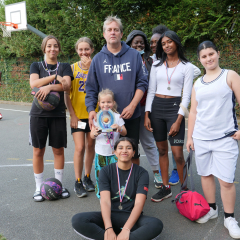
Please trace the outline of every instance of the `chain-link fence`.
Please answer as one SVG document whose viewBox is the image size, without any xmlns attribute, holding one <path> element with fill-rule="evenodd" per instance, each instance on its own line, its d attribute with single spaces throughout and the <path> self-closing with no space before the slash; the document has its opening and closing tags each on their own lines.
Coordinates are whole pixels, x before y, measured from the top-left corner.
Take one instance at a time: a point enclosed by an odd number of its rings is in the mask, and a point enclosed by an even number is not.
<svg viewBox="0 0 240 240">
<path fill-rule="evenodd" d="M 44 57 L 42 57 L 32 59 L 20 58 L 0 59 L 0 70 L 1 74 L 0 89 L 0 100 L 10 101 L 25 102 L 32 102 L 32 96 L 30 93 L 31 91 L 29 83 L 29 77 L 30 65 L 35 61 L 42 61 Z M 223 68 L 235 70 L 236 72 L 240 74 L 240 45 L 235 45 L 234 44 L 221 46 L 219 50 L 221 51 L 220 60 L 220 66 Z M 189 60 L 195 65 L 199 67 L 203 72 L 203 68 L 198 60 L 196 52 L 196 47 L 192 48 L 186 48 L 186 55 Z M 76 54 L 73 56 L 61 56 L 57 59 L 61 62 L 67 62 L 71 64 L 79 60 L 78 56 Z M 239 106 L 237 104 L 237 111 L 239 110 Z"/>
<path fill-rule="evenodd" d="M 43 57 L 33 59 L 23 58 L 18 58 L 0 59 L 0 70 L 1 74 L 0 87 L 0 100 L 10 101 L 23 102 L 32 102 L 33 97 L 30 93 L 31 91 L 29 83 L 29 78 L 30 66 L 33 62 L 42 61 Z M 62 56 L 57 59 L 61 62 L 65 62 L 72 63 L 78 61 L 78 56 L 71 56 L 73 57 L 68 56 L 66 57 Z"/>
</svg>

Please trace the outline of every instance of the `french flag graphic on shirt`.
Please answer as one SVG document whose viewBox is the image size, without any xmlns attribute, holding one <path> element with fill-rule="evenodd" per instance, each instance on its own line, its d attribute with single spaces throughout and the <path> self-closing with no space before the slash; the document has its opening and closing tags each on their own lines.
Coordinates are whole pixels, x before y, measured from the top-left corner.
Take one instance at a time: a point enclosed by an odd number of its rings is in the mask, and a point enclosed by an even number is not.
<svg viewBox="0 0 240 240">
<path fill-rule="evenodd" d="M 123 80 L 123 74 L 114 74 L 114 78 L 115 82 L 117 80 Z"/>
</svg>

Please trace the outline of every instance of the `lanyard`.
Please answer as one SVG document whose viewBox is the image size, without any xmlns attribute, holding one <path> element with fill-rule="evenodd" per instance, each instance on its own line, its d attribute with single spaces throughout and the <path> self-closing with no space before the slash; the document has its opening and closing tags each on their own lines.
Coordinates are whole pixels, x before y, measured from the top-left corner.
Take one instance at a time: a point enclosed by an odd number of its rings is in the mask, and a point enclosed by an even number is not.
<svg viewBox="0 0 240 240">
<path fill-rule="evenodd" d="M 114 149 L 114 132 L 107 132 L 106 135 L 107 138 L 111 147 L 113 153 Z"/>
<path fill-rule="evenodd" d="M 123 208 L 121 205 L 123 199 L 126 191 L 129 180 L 132 172 L 133 167 L 133 163 L 131 166 L 131 168 L 128 176 L 127 181 L 125 185 L 124 191 L 121 197 L 121 190 L 120 181 L 118 167 L 118 163 L 116 163 L 116 168 L 118 180 L 118 188 L 119 192 L 120 204 L 118 208 L 120 209 L 118 210 L 122 210 Z"/>
<path fill-rule="evenodd" d="M 51 75 L 47 65 L 47 64 L 46 60 L 45 63 L 46 69 L 44 69 L 48 72 L 49 76 Z M 59 66 L 59 62 L 57 62 L 56 75 L 57 75 L 58 68 Z M 55 78 L 54 81 L 52 84 L 55 84 L 56 80 Z M 54 69 L 53 71 L 55 71 Z"/>
<path fill-rule="evenodd" d="M 170 90 L 171 90 L 170 85 L 172 76 L 178 65 L 179 61 L 179 59 L 177 63 L 177 64 L 174 69 L 169 79 L 168 73 L 168 69 L 167 60 L 166 63 L 166 73 L 168 82 L 168 86 L 167 89 Z"/>
</svg>

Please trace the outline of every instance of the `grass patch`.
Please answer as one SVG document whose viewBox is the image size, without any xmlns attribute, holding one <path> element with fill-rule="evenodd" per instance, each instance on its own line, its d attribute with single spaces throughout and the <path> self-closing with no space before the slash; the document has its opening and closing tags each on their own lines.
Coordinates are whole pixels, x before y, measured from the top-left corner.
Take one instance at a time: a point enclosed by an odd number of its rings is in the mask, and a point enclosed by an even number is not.
<svg viewBox="0 0 240 240">
<path fill-rule="evenodd" d="M 7 240 L 7 239 L 0 234 L 0 240 Z"/>
</svg>

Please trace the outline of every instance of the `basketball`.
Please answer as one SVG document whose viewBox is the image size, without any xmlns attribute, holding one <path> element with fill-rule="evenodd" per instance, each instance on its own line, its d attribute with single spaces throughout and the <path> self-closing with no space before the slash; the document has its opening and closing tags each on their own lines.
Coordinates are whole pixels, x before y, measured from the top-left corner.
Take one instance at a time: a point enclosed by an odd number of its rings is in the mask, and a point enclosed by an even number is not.
<svg viewBox="0 0 240 240">
<path fill-rule="evenodd" d="M 103 119 L 104 123 L 106 123 L 110 120 L 108 119 L 110 118 L 106 117 Z"/>
<path fill-rule="evenodd" d="M 55 109 L 58 105 L 60 100 L 60 96 L 58 92 L 50 92 L 48 95 L 47 99 L 46 99 L 43 101 L 40 100 L 35 97 L 34 98 L 34 102 L 39 109 L 42 109 L 46 111 L 50 111 Z"/>
<path fill-rule="evenodd" d="M 43 197 L 48 200 L 56 200 L 60 198 L 62 193 L 62 185 L 60 181 L 58 179 L 54 178 L 48 178 L 42 183 L 40 188 L 40 192 Z"/>
</svg>

